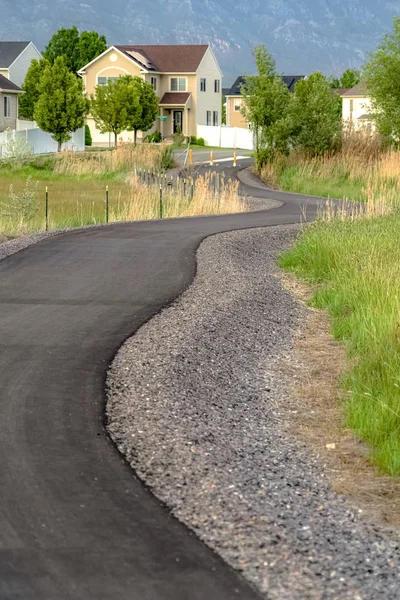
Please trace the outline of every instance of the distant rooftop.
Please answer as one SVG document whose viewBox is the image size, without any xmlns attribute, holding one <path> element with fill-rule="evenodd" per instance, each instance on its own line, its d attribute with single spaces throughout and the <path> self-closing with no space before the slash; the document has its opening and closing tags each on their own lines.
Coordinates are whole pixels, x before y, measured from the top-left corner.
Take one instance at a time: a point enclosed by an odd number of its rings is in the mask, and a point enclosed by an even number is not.
<svg viewBox="0 0 400 600">
<path fill-rule="evenodd" d="M 234 83 L 227 94 L 227 95 L 231 96 L 238 95 L 238 96 L 242 95 L 241 88 L 245 83 L 246 77 L 244 76 L 239 76 Z M 300 76 L 285 75 L 281 76 L 282 80 L 287 86 L 290 92 L 293 92 L 295 85 L 299 80 L 304 79 L 304 75 Z"/>
<path fill-rule="evenodd" d="M 367 90 L 365 84 L 361 83 L 357 83 L 353 88 L 349 89 L 342 94 L 340 95 L 347 97 L 366 97 L 367 95 Z"/>
<path fill-rule="evenodd" d="M 0 68 L 8 68 L 31 42 L 5 41 L 0 41 Z"/>
<path fill-rule="evenodd" d="M 207 45 L 185 45 L 116 45 L 115 47 L 131 59 L 140 64 L 144 70 L 175 73 L 183 73 L 196 72 L 209 46 Z"/>
<path fill-rule="evenodd" d="M 0 73 L 0 91 L 14 92 L 19 93 L 17 92 L 22 92 L 21 88 L 19 87 L 11 81 L 2 75 Z"/>
</svg>

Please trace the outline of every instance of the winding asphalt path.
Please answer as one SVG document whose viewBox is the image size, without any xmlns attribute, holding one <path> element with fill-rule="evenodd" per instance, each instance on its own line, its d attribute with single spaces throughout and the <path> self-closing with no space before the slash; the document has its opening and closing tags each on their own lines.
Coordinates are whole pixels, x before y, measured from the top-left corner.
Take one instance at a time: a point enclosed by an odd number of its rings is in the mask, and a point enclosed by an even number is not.
<svg viewBox="0 0 400 600">
<path fill-rule="evenodd" d="M 275 198 L 285 203 L 278 209 L 237 215 L 131 223 L 74 231 L 49 238 L 0 262 L 0 600 L 203 600 L 254 600 L 260 596 L 178 521 L 140 484 L 104 432 L 105 372 L 119 345 L 147 320 L 191 284 L 195 271 L 195 252 L 203 237 L 230 230 L 299 222 L 306 198 L 251 188 L 252 196 Z M 315 215 L 316 199 L 308 200 L 308 217 Z"/>
</svg>

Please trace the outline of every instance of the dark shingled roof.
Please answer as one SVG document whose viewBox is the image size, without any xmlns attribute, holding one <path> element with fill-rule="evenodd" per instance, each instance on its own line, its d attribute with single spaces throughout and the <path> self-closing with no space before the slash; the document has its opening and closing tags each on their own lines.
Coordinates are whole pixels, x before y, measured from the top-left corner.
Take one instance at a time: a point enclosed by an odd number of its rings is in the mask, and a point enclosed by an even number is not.
<svg viewBox="0 0 400 600">
<path fill-rule="evenodd" d="M 208 45 L 117 45 L 115 47 L 124 53 L 129 58 L 138 62 L 146 70 L 163 72 L 182 73 L 196 72 L 204 55 L 208 48 Z"/>
<path fill-rule="evenodd" d="M 241 90 L 241 86 L 245 84 L 245 76 L 239 76 L 234 83 L 230 89 L 227 95 L 233 96 L 234 95 L 238 95 L 238 96 L 242 95 Z M 290 92 L 294 91 L 295 84 L 300 80 L 304 78 L 304 76 L 289 76 L 283 75 L 285 76 L 281 76 L 282 80 L 287 86 Z"/>
<path fill-rule="evenodd" d="M 0 91 L 15 92 L 22 92 L 21 88 L 2 75 L 0 73 Z"/>
<path fill-rule="evenodd" d="M 30 43 L 30 42 L 1 41 L 0 41 L 0 68 L 8 68 L 22 52 Z"/>
<path fill-rule="evenodd" d="M 191 94 L 190 92 L 168 92 L 164 94 L 164 95 L 159 104 L 162 105 L 185 105 Z"/>
</svg>

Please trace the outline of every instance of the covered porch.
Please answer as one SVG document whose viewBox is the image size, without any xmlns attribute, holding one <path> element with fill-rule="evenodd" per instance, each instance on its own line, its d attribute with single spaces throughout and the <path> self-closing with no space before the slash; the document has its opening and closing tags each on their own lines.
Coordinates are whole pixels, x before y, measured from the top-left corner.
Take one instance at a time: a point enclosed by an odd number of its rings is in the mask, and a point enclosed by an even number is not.
<svg viewBox="0 0 400 600">
<path fill-rule="evenodd" d="M 173 135 L 179 131 L 186 137 L 193 135 L 197 132 L 191 132 L 189 117 L 190 111 L 192 107 L 192 97 L 191 93 L 185 92 L 169 92 L 164 94 L 159 104 L 161 120 L 160 125 L 160 131 L 164 139 L 165 138 L 172 138 Z"/>
</svg>

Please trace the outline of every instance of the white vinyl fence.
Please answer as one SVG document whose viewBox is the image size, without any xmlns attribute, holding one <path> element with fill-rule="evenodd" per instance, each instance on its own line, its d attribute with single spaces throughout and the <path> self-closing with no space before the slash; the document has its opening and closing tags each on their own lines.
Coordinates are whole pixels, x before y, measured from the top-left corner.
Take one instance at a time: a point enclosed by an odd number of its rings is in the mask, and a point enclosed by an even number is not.
<svg viewBox="0 0 400 600">
<path fill-rule="evenodd" d="M 57 152 L 58 146 L 57 142 L 48 133 L 44 132 L 38 128 L 30 128 L 31 122 L 26 122 L 30 125 L 24 129 L 12 131 L 13 138 L 18 141 L 26 141 L 34 154 L 44 154 Z M 85 132 L 84 127 L 76 131 L 71 133 L 71 139 L 62 146 L 63 149 L 69 149 L 77 151 L 81 151 L 85 150 Z M 0 135 L 0 157 L 6 154 L 5 144 L 6 140 L 6 132 L 2 132 Z M 21 121 L 20 120 L 17 126 L 20 126 Z"/>
<path fill-rule="evenodd" d="M 211 126 L 197 125 L 197 137 L 201 137 L 205 139 L 205 144 L 211 146 L 215 146 L 223 148 L 234 148 L 250 150 L 254 150 L 254 136 L 252 131 L 247 129 L 234 127 L 220 126 Z"/>
</svg>

